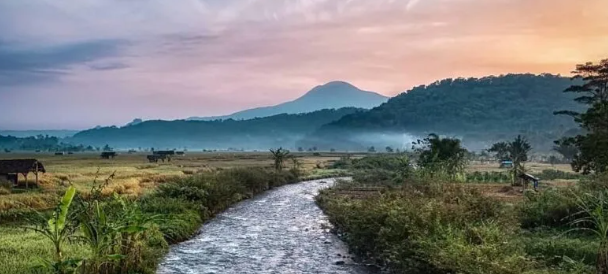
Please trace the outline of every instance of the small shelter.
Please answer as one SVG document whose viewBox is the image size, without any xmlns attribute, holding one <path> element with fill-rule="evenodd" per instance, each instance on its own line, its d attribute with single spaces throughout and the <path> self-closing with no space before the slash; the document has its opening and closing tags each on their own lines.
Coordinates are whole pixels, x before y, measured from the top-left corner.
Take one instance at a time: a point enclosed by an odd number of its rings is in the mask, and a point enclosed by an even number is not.
<svg viewBox="0 0 608 274">
<path fill-rule="evenodd" d="M 532 182 L 535 190 L 539 187 L 538 186 L 540 179 L 530 174 L 526 173 L 523 173 L 518 176 L 518 177 L 526 182 L 525 183 L 524 185 L 526 185 L 530 182 Z"/>
<path fill-rule="evenodd" d="M 38 173 L 40 172 L 45 173 L 46 171 L 42 163 L 35 159 L 15 159 L 13 160 L 0 160 L 0 177 L 4 177 L 8 181 L 12 182 L 14 185 L 18 185 L 19 174 L 22 174 L 25 179 L 27 189 L 29 187 L 27 178 L 30 172 L 35 174 L 36 185 L 38 185 Z"/>
<path fill-rule="evenodd" d="M 166 151 L 154 151 L 153 153 L 156 157 L 164 162 L 165 158 L 169 163 L 171 160 L 171 156 L 173 156 L 177 153 L 176 152 L 172 150 L 168 150 Z"/>
<path fill-rule="evenodd" d="M 100 158 L 107 159 L 111 159 L 112 157 L 112 159 L 117 156 L 117 153 L 112 151 L 106 151 L 102 152 L 100 156 L 102 157 Z"/>
<path fill-rule="evenodd" d="M 161 154 L 155 154 L 151 155 L 148 155 L 146 156 L 148 160 L 148 161 L 152 163 L 152 162 L 157 163 L 160 159 L 163 163 L 166 160 L 170 162 L 171 160 L 171 158 L 169 156 Z"/>
</svg>

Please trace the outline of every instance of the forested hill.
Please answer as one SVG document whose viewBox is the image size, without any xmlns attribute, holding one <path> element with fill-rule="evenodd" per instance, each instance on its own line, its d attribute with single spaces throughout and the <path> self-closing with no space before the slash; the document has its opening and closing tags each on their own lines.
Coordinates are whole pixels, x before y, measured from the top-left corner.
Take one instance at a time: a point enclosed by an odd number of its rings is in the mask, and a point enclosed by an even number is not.
<svg viewBox="0 0 608 274">
<path fill-rule="evenodd" d="M 375 132 L 388 133 L 408 133 L 416 135 L 423 135 L 431 132 L 462 137 L 467 141 L 479 141 L 494 140 L 521 133 L 538 142 L 548 141 L 570 129 L 576 127 L 570 117 L 552 115 L 554 111 L 568 109 L 580 109 L 581 106 L 573 101 L 573 95 L 561 92 L 573 83 L 567 78 L 553 75 L 509 74 L 509 75 L 462 79 L 446 79 L 428 85 L 416 87 L 391 99 L 386 103 L 369 111 L 348 115 L 339 120 L 324 126 L 301 144 L 318 143 L 318 146 L 337 146 L 341 144 L 355 145 L 364 143 L 358 134 Z M 337 140 L 338 144 L 324 143 L 324 140 Z"/>
<path fill-rule="evenodd" d="M 295 142 L 323 125 L 337 120 L 346 115 L 355 113 L 363 110 L 354 108 L 343 108 L 336 110 L 322 110 L 304 114 L 282 114 L 269 117 L 246 120 L 188 121 L 181 120 L 175 121 L 148 121 L 133 125 L 122 127 L 108 127 L 92 129 L 80 132 L 67 140 L 71 142 L 97 146 L 109 145 L 116 148 L 135 148 L 140 147 L 145 148 L 154 147 L 159 149 L 188 147 L 193 148 L 220 149 L 232 148 L 239 149 L 265 149 L 282 146 L 291 148 L 295 146 Z"/>
</svg>

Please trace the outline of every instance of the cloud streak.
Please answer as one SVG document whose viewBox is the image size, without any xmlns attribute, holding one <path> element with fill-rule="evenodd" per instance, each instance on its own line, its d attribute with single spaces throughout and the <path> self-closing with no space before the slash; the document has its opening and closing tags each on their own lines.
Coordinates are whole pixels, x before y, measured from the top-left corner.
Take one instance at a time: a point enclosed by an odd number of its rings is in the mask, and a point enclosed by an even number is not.
<svg viewBox="0 0 608 274">
<path fill-rule="evenodd" d="M 598 19 L 608 17 L 608 2 L 603 0 L 475 0 L 180 0 L 179 6 L 174 1 L 152 0 L 54 0 L 0 1 L 0 84 L 0 108 L 8 109 L 12 116 L 0 118 L 0 128 L 49 128 L 61 123 L 65 127 L 81 128 L 102 124 L 123 124 L 135 117 L 166 119 L 225 114 L 245 108 L 272 104 L 295 98 L 315 85 L 334 80 L 345 80 L 366 89 L 394 96 L 410 87 L 448 77 L 464 77 L 513 72 L 566 73 L 577 63 L 607 57 L 608 21 Z M 31 110 L 15 107 L 17 101 L 28 101 L 28 105 L 42 113 L 45 120 L 27 118 Z M 67 102 L 71 108 L 61 107 Z"/>
</svg>

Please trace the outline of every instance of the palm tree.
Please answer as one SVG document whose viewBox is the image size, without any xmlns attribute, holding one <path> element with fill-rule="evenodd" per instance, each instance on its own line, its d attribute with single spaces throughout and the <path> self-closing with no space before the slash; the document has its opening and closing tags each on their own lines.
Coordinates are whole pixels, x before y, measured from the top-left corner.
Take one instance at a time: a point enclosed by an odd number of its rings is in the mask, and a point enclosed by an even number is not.
<svg viewBox="0 0 608 274">
<path fill-rule="evenodd" d="M 510 160 L 513 162 L 513 182 L 515 182 L 519 176 L 525 172 L 525 168 L 523 163 L 528 160 L 528 153 L 533 149 L 529 143 L 525 138 L 520 135 L 518 135 L 514 141 L 508 143 L 508 152 Z"/>
</svg>

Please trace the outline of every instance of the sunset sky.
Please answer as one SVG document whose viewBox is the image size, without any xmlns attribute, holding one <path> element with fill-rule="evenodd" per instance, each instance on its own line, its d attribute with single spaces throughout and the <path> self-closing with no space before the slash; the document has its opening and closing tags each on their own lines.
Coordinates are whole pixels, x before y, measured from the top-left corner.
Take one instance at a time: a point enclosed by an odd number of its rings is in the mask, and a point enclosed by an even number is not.
<svg viewBox="0 0 608 274">
<path fill-rule="evenodd" d="M 463 77 L 522 72 L 568 74 L 577 63 L 608 58 L 608 0 L 236 0 L 1 0 L 0 8 L 0 129 L 82 129 L 99 125 L 125 124 L 134 118 L 153 119 L 178 119 L 193 116 L 221 115 L 252 107 L 275 104 L 296 98 L 315 86 L 333 80 L 345 80 L 363 89 L 392 96 L 418 85 L 449 77 Z"/>
</svg>

